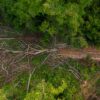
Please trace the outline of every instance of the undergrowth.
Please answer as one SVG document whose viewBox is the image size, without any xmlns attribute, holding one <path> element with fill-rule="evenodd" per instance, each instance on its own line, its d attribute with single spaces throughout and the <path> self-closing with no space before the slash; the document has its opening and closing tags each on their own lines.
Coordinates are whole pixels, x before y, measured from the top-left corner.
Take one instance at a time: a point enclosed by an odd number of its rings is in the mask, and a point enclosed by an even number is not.
<svg viewBox="0 0 100 100">
<path fill-rule="evenodd" d="M 81 90 L 80 87 L 80 83 L 70 71 L 69 73 L 69 69 L 67 65 L 60 66 L 59 64 L 55 69 L 53 65 L 52 67 L 45 64 L 44 64 L 41 66 L 38 65 L 42 63 L 41 62 L 43 58 L 43 57 L 38 56 L 40 57 L 34 58 L 32 59 L 33 67 L 32 66 L 33 70 L 35 65 L 36 69 L 33 75 L 32 76 L 30 83 L 29 91 L 27 93 L 27 88 L 29 76 L 30 73 L 28 72 L 21 73 L 17 78 L 10 83 L 8 84 L 6 84 L 2 87 L 1 87 L 4 92 L 0 94 L 0 95 L 9 100 L 84 100 L 82 96 L 82 94 L 80 94 Z M 81 75 L 81 79 L 84 80 L 89 80 L 93 74 L 94 74 L 100 70 L 99 67 L 98 65 L 98 67 L 94 65 L 90 66 L 84 66 L 78 62 L 72 60 L 68 63 L 79 71 Z M 1 100 L 5 100 L 7 99 L 3 99 Z M 99 83 L 98 81 L 97 83 Z"/>
</svg>

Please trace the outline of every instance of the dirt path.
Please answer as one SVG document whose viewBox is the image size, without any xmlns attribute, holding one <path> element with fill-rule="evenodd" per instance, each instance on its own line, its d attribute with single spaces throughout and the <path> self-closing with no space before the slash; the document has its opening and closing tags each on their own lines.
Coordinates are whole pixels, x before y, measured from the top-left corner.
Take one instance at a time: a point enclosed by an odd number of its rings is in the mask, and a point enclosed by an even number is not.
<svg viewBox="0 0 100 100">
<path fill-rule="evenodd" d="M 80 59 L 83 59 L 89 56 L 91 59 L 96 61 L 100 62 L 100 50 L 96 50 L 95 48 L 91 48 L 79 49 L 63 48 L 61 49 L 59 49 L 59 55 L 66 58 Z"/>
</svg>

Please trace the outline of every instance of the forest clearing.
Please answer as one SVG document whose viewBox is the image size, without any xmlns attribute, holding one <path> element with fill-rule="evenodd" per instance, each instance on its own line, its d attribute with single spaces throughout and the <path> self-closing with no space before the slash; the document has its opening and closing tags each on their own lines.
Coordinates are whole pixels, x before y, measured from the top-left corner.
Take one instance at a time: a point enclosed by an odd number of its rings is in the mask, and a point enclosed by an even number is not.
<svg viewBox="0 0 100 100">
<path fill-rule="evenodd" d="M 0 100 L 100 100 L 100 0 L 0 0 Z"/>
</svg>

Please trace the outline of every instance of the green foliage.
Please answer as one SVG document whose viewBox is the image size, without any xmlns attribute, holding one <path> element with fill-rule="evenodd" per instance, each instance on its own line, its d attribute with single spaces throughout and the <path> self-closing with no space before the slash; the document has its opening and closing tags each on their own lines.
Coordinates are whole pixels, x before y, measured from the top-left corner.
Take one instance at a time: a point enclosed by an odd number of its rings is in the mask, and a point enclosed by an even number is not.
<svg viewBox="0 0 100 100">
<path fill-rule="evenodd" d="M 99 45 L 100 43 L 100 14 L 99 16 L 100 11 L 100 7 L 99 3 L 100 1 L 98 0 L 93 0 L 93 2 L 88 8 L 87 6 L 85 10 L 86 12 L 86 13 L 84 17 L 84 23 L 82 29 L 86 38 L 87 38 L 89 42 L 95 44 L 95 45 Z"/>
<path fill-rule="evenodd" d="M 25 99 L 23 100 L 55 100 L 53 95 L 52 94 L 48 92 L 49 88 L 49 87 L 46 83 L 42 82 L 38 84 L 35 90 L 27 94 Z"/>
<path fill-rule="evenodd" d="M 0 89 L 0 100 L 7 100 L 6 96 L 3 89 Z"/>
<path fill-rule="evenodd" d="M 46 34 L 52 35 L 57 34 L 58 36 L 60 35 L 66 39 L 66 42 L 69 41 L 69 44 L 73 44 L 71 40 L 73 40 L 77 45 L 82 46 L 82 47 L 87 46 L 87 41 L 99 45 L 100 43 L 100 34 L 99 30 L 100 24 L 100 19 L 99 10 L 100 12 L 99 0 L 58 0 L 35 0 L 15 0 L 17 1 L 11 0 L 0 0 L 0 6 L 1 16 L 5 22 L 6 22 L 13 26 L 17 29 L 20 30 L 24 30 L 24 29 L 30 32 L 42 32 Z M 82 40 L 78 39 L 80 40 L 80 45 L 77 42 L 76 37 L 82 37 Z M 68 38 L 65 38 L 66 37 Z"/>
<path fill-rule="evenodd" d="M 61 93 L 63 93 L 63 92 L 66 88 L 67 86 L 65 81 L 63 79 L 62 82 L 61 86 L 60 86 L 56 88 L 50 83 L 46 83 L 45 80 L 42 80 L 39 84 L 38 83 L 35 89 L 35 90 L 28 94 L 27 95 L 25 99 L 23 100 L 55 100 L 55 97 L 53 96 L 58 95 Z"/>
<path fill-rule="evenodd" d="M 96 89 L 97 95 L 100 95 L 100 77 L 98 81 L 97 79 L 96 85 Z"/>
<path fill-rule="evenodd" d="M 16 99 L 17 100 L 23 100 L 23 98 L 24 98 L 26 93 L 24 91 L 24 87 L 23 89 L 15 88 L 13 84 L 9 85 L 6 85 L 4 88 L 5 91 L 7 96 L 7 99 L 10 100 Z"/>
<path fill-rule="evenodd" d="M 80 3 L 83 8 L 87 7 L 90 3 L 91 5 L 92 0 L 80 0 Z"/>
<path fill-rule="evenodd" d="M 83 47 L 88 47 L 88 43 L 87 43 L 85 38 L 81 37 L 75 37 L 71 38 L 68 42 L 69 43 L 70 42 L 73 46 L 78 48 Z"/>
</svg>

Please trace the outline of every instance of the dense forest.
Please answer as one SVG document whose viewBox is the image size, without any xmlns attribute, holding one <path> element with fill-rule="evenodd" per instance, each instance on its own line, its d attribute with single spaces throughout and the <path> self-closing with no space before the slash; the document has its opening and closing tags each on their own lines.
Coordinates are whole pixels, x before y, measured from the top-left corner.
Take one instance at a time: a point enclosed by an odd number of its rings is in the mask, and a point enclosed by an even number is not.
<svg viewBox="0 0 100 100">
<path fill-rule="evenodd" d="M 0 100 L 99 100 L 100 98 L 100 0 L 0 0 Z M 61 52 L 63 52 L 63 57 L 61 56 Z M 68 57 L 65 58 L 65 52 Z M 77 59 L 75 58 L 78 54 Z M 22 40 L 27 40 L 27 42 Z M 66 53 L 65 51 L 66 48 Z"/>
<path fill-rule="evenodd" d="M 53 35 L 55 35 L 59 36 L 63 38 L 64 36 L 64 41 L 68 44 L 85 47 L 89 44 L 93 44 L 98 45 L 100 44 L 100 2 L 99 0 L 52 0 L 29 0 L 0 0 L 0 8 L 1 16 L 2 21 L 6 23 L 12 27 L 18 30 L 26 30 L 27 33 L 31 33 L 35 34 L 38 32 L 40 32 L 42 36 L 43 32 L 45 36 L 43 37 L 49 38 Z"/>
</svg>

